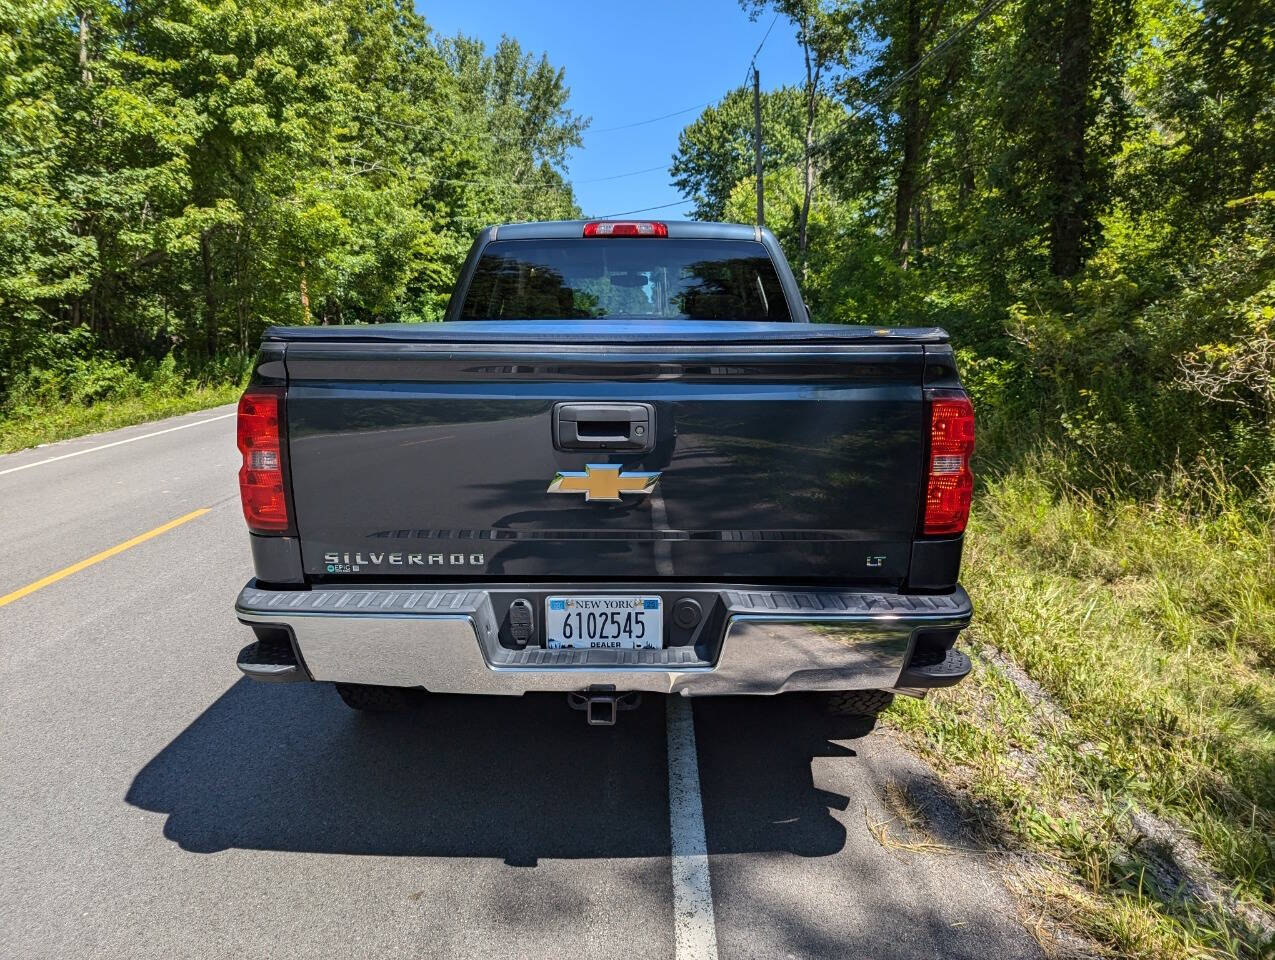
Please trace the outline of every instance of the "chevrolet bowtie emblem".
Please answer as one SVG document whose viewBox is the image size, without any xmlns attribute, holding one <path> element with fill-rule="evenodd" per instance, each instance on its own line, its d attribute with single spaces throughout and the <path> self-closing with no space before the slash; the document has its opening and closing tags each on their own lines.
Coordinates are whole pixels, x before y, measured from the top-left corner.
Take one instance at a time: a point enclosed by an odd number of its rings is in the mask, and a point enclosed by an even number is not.
<svg viewBox="0 0 1275 960">
<path fill-rule="evenodd" d="M 549 486 L 547 493 L 583 493 L 587 502 L 620 502 L 624 493 L 646 494 L 651 491 L 661 476 L 661 472 L 623 473 L 620 465 L 592 465 L 586 465 L 584 472 L 558 472 Z"/>
</svg>

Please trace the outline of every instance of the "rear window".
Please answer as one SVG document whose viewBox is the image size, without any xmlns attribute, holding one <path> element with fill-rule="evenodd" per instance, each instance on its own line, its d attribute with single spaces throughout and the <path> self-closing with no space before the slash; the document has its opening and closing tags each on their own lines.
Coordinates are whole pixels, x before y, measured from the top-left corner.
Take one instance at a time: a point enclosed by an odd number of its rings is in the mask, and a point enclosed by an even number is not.
<svg viewBox="0 0 1275 960">
<path fill-rule="evenodd" d="M 461 309 L 461 320 L 644 318 L 704 320 L 783 321 L 791 320 L 775 267 L 763 245 L 756 241 L 647 238 L 571 238 L 563 239 L 495 241 L 487 245 L 480 258 Z"/>
</svg>

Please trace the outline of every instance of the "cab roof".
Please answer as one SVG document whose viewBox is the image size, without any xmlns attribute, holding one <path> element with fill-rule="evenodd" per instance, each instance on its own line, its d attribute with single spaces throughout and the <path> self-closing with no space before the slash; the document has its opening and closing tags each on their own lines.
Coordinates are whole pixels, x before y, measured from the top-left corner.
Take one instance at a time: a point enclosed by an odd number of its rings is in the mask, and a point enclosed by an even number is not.
<svg viewBox="0 0 1275 960">
<path fill-rule="evenodd" d="M 698 239 L 761 240 L 768 231 L 764 228 L 741 224 L 659 219 L 611 217 L 591 220 L 547 221 L 503 224 L 487 228 L 483 233 L 485 241 L 521 239 L 557 239 L 582 237 L 585 225 L 591 222 L 658 222 L 667 225 L 669 238 Z"/>
</svg>

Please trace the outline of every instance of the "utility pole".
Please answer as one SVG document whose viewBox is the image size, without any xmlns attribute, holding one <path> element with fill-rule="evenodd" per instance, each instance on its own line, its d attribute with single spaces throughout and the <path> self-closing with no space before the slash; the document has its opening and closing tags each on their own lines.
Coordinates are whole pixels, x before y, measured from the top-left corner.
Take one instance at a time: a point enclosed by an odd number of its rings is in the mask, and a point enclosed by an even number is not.
<svg viewBox="0 0 1275 960">
<path fill-rule="evenodd" d="M 753 74 L 753 99 L 754 127 L 753 136 L 755 152 L 756 206 L 756 221 L 759 226 L 765 226 L 764 211 L 764 196 L 762 150 L 762 132 L 759 78 L 759 72 L 754 65 Z"/>
</svg>

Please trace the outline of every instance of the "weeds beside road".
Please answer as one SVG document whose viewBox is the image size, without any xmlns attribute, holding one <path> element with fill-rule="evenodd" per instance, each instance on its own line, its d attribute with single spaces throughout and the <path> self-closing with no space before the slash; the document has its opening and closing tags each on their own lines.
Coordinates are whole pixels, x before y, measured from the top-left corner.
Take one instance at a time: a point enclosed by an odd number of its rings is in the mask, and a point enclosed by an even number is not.
<svg viewBox="0 0 1275 960">
<path fill-rule="evenodd" d="M 179 367 L 171 355 L 157 364 L 136 364 L 97 354 L 80 356 L 70 353 L 46 357 L 44 364 L 17 377 L 0 408 L 0 454 L 70 438 L 159 419 L 234 402 L 242 392 L 249 360 L 235 354 L 197 368 Z"/>
<path fill-rule="evenodd" d="M 1024 894 L 1055 920 L 1080 929 L 1117 956 L 1155 958 L 1275 956 L 1275 552 L 1271 495 L 1240 500 L 1222 481 L 1179 474 L 1151 502 L 1100 502 L 1078 491 L 1059 491 L 1049 464 L 1039 462 L 989 484 L 976 503 L 962 576 L 976 604 L 976 619 L 965 640 L 976 666 L 968 682 L 920 701 L 901 700 L 888 715 L 964 793 L 987 842 L 1025 854 Z"/>
<path fill-rule="evenodd" d="M 57 441 L 179 415 L 236 401 L 243 389 L 237 384 L 216 387 L 195 386 L 175 395 L 131 397 L 105 401 L 86 406 L 70 405 L 43 411 L 35 417 L 0 420 L 0 454 Z"/>
</svg>

